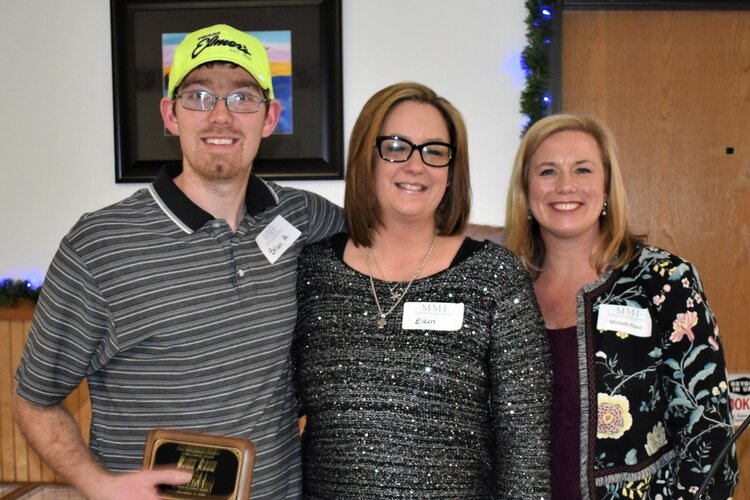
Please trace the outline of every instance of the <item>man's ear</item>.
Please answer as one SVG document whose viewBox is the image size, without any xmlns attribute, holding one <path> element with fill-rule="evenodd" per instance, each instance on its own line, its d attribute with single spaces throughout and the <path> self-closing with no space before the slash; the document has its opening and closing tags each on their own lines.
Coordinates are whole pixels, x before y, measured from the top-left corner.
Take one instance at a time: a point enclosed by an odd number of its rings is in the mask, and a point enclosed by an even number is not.
<svg viewBox="0 0 750 500">
<path fill-rule="evenodd" d="M 179 127 L 174 109 L 174 101 L 168 98 L 163 97 L 160 102 L 160 111 L 165 126 L 174 136 L 179 136 Z"/>
<path fill-rule="evenodd" d="M 281 113 L 281 106 L 278 100 L 273 100 L 267 104 L 267 110 L 266 114 L 263 128 L 262 133 L 262 137 L 268 137 L 272 134 L 276 127 Z"/>
</svg>

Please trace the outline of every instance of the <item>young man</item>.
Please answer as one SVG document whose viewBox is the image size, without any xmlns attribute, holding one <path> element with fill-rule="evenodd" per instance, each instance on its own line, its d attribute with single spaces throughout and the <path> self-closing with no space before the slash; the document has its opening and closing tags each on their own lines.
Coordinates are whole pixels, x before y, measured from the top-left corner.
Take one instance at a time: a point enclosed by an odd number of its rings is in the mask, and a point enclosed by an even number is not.
<svg viewBox="0 0 750 500">
<path fill-rule="evenodd" d="M 179 137 L 183 155 L 182 167 L 162 170 L 152 185 L 113 205 L 83 216 L 63 240 L 47 274 L 23 358 L 16 374 L 17 392 L 12 402 L 15 418 L 34 449 L 59 474 L 89 498 L 156 498 L 156 485 L 187 483 L 191 474 L 176 470 L 139 471 L 146 434 L 155 427 L 174 428 L 253 439 L 257 450 L 252 489 L 252 499 L 296 497 L 300 494 L 299 444 L 289 350 L 296 318 L 296 258 L 304 245 L 343 230 L 341 209 L 317 195 L 264 182 L 250 173 L 261 139 L 273 133 L 281 108 L 274 97 L 267 55 L 259 40 L 224 24 L 192 32 L 176 49 L 169 79 L 168 97 L 161 100 L 161 113 L 167 130 Z M 93 412 L 89 452 L 62 400 L 88 376 Z"/>
</svg>

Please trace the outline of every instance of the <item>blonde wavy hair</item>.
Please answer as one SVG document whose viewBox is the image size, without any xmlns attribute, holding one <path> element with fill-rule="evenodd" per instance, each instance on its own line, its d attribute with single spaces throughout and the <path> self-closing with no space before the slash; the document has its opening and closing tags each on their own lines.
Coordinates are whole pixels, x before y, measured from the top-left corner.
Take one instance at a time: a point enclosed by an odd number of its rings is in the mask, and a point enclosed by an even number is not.
<svg viewBox="0 0 750 500">
<path fill-rule="evenodd" d="M 623 266 L 634 256 L 637 248 L 645 243 L 645 237 L 630 232 L 627 196 L 622 177 L 616 144 L 613 135 L 607 126 L 596 118 L 584 115 L 558 114 L 543 118 L 530 127 L 523 137 L 514 162 L 506 204 L 505 237 L 505 246 L 518 255 L 526 268 L 535 276 L 541 271 L 545 255 L 545 248 L 538 223 L 527 216 L 530 212 L 528 199 L 530 159 L 545 139 L 556 133 L 564 131 L 577 131 L 587 133 L 595 139 L 599 147 L 605 172 L 605 198 L 607 202 L 607 215 L 600 218 L 600 232 L 590 255 L 590 263 L 600 273 Z"/>
</svg>

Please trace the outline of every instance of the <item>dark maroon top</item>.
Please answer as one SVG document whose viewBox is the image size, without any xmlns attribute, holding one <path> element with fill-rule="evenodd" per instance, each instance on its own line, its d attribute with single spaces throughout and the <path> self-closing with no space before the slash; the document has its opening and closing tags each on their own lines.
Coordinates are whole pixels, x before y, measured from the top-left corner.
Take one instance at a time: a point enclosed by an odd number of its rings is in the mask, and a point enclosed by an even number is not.
<svg viewBox="0 0 750 500">
<path fill-rule="evenodd" d="M 553 388 L 551 434 L 551 474 L 552 500 L 575 500 L 581 498 L 580 479 L 581 462 L 580 457 L 580 393 L 577 339 L 577 326 L 573 326 L 561 329 L 547 329 L 553 364 Z"/>
</svg>

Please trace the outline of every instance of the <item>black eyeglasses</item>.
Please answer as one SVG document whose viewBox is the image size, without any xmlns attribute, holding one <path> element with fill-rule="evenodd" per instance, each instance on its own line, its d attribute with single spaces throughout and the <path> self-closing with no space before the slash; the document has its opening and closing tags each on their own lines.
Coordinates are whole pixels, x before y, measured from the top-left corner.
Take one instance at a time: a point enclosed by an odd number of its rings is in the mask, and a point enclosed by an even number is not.
<svg viewBox="0 0 750 500">
<path fill-rule="evenodd" d="M 397 136 L 378 136 L 376 139 L 376 146 L 380 156 L 383 160 L 396 163 L 407 162 L 415 150 L 419 151 L 421 159 L 426 165 L 434 167 L 445 167 L 450 164 L 454 154 L 454 146 L 446 143 L 436 141 L 428 142 L 419 145 L 415 144 L 408 140 Z"/>
<path fill-rule="evenodd" d="M 191 90 L 175 96 L 175 99 L 180 99 L 182 106 L 187 109 L 199 111 L 210 111 L 214 109 L 218 101 L 225 100 L 228 109 L 233 112 L 240 113 L 256 113 L 260 108 L 260 103 L 269 102 L 269 100 L 252 93 L 246 92 L 236 92 L 224 97 L 218 97 L 207 91 L 203 90 Z"/>
</svg>

